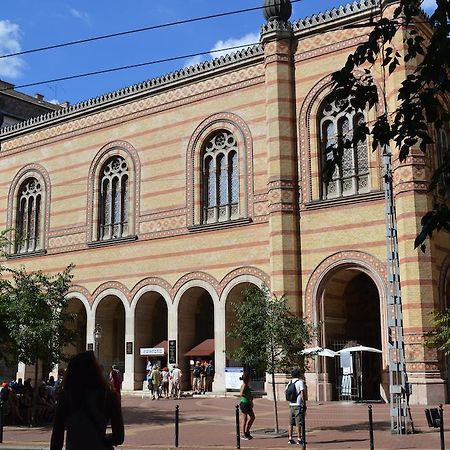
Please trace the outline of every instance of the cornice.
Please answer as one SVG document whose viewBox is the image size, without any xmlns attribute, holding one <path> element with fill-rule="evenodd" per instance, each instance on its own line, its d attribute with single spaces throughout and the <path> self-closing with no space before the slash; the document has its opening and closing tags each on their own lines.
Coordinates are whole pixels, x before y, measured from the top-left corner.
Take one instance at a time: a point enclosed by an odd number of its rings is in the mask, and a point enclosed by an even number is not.
<svg viewBox="0 0 450 450">
<path fill-rule="evenodd" d="M 195 82 L 213 74 L 214 75 L 244 66 L 250 65 L 263 60 L 263 49 L 261 45 L 257 45 L 239 51 L 170 73 L 87 100 L 56 111 L 32 118 L 5 128 L 0 131 L 0 141 L 13 138 L 21 134 L 37 130 L 49 125 L 53 125 L 62 122 L 81 116 L 93 113 L 134 100 L 161 92 L 169 90 L 180 85 Z"/>
</svg>

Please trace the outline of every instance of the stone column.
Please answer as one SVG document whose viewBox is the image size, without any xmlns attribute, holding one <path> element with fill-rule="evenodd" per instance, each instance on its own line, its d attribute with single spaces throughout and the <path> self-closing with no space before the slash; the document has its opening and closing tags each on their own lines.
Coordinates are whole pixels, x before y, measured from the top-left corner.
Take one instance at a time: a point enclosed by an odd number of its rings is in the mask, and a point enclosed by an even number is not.
<svg viewBox="0 0 450 450">
<path fill-rule="evenodd" d="M 295 50 L 291 23 L 281 18 L 272 18 L 263 27 L 260 40 L 264 46 L 265 61 L 266 109 L 268 190 L 270 233 L 271 290 L 278 296 L 287 295 L 292 312 L 301 313 L 301 294 L 299 286 L 299 247 L 297 178 L 297 149 L 295 107 L 295 86 L 293 54 Z"/>
<path fill-rule="evenodd" d="M 138 351 L 140 350 L 135 348 L 135 338 L 134 340 L 135 329 L 134 314 L 130 307 L 125 309 L 125 343 L 124 341 L 125 349 L 125 371 L 123 379 L 123 383 L 122 388 L 125 390 L 135 390 L 134 371 L 134 352 Z M 131 347 L 132 351 L 131 354 L 127 354 L 127 343 L 131 343 Z"/>
</svg>

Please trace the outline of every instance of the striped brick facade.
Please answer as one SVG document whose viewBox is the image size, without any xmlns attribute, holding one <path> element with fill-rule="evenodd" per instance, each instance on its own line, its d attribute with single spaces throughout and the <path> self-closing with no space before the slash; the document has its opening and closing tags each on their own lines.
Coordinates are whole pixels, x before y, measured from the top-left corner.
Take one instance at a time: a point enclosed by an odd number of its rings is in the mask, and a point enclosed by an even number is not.
<svg viewBox="0 0 450 450">
<path fill-rule="evenodd" d="M 164 340 L 177 340 L 177 360 L 187 372 L 190 360 L 183 354 L 204 339 L 214 338 L 216 375 L 214 389 L 223 392 L 227 352 L 232 345 L 226 335 L 233 317 L 231 303 L 242 298 L 244 288 L 265 284 L 278 295 L 287 294 L 292 310 L 314 322 L 321 329 L 318 345 L 333 345 L 332 340 L 354 338 L 348 324 L 360 327 L 354 309 L 378 311 L 372 343 L 384 351 L 379 369 L 381 397 L 386 398 L 386 246 L 384 201 L 380 152 L 369 152 L 369 193 L 321 201 L 320 156 L 318 117 L 320 106 L 331 90 L 330 73 L 337 69 L 366 34 L 367 28 L 341 29 L 342 24 L 365 22 L 373 10 L 372 1 L 296 22 L 290 35 L 263 34 L 261 46 L 115 92 L 3 130 L 0 135 L 0 230 L 15 227 L 17 187 L 25 174 L 37 173 L 45 186 L 42 252 L 10 256 L 1 263 L 55 274 L 74 262 L 74 283 L 70 294 L 72 310 L 78 313 L 85 338 L 77 349 L 92 345 L 95 325 L 101 324 L 100 360 L 107 364 L 118 361 L 124 369 L 124 388 L 140 389 L 146 366 L 138 351 L 142 347 L 151 347 Z M 424 255 L 412 248 L 421 217 L 433 202 L 426 190 L 430 164 L 425 156 L 413 152 L 405 165 L 394 162 L 407 362 L 414 403 L 446 401 L 446 362 L 424 346 L 424 336 L 431 329 L 430 312 L 449 304 L 450 237 L 445 232 L 435 235 Z M 202 192 L 201 153 L 205 139 L 217 130 L 228 130 L 236 139 L 239 152 L 239 218 L 229 222 L 201 224 Z M 121 155 L 130 167 L 129 212 L 129 236 L 115 241 L 96 242 L 99 197 L 98 178 L 103 162 L 113 155 Z M 329 361 L 311 367 L 308 377 L 311 398 L 335 399 L 333 371 Z M 395 95 L 399 80 L 392 76 L 387 85 L 391 108 L 395 106 Z M 375 81 L 381 85 L 380 70 L 374 70 Z"/>
</svg>

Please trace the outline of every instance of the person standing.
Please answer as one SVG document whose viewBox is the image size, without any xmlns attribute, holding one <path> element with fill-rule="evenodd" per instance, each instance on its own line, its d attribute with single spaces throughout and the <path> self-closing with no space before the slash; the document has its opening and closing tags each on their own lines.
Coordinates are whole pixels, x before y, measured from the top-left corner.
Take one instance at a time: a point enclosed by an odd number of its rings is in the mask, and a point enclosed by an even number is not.
<svg viewBox="0 0 450 450">
<path fill-rule="evenodd" d="M 305 382 L 302 378 L 302 373 L 299 367 L 294 367 L 291 373 L 292 379 L 287 385 L 285 390 L 286 394 L 286 398 L 289 402 L 289 435 L 288 444 L 294 444 L 303 445 L 302 434 L 302 416 L 305 414 L 306 408 Z M 294 440 L 293 435 L 294 426 L 297 428 L 297 441 Z"/>
<path fill-rule="evenodd" d="M 213 385 L 215 371 L 212 360 L 210 360 L 206 367 L 205 371 L 206 381 L 206 391 L 208 392 L 212 392 L 212 383 Z"/>
<path fill-rule="evenodd" d="M 171 392 L 174 399 L 176 398 L 180 399 L 181 393 L 181 386 L 182 372 L 179 368 L 177 364 L 174 364 L 173 368 L 171 372 L 170 378 L 172 386 L 171 387 Z"/>
<path fill-rule="evenodd" d="M 104 377 L 92 351 L 87 351 L 74 356 L 69 362 L 62 390 L 58 398 L 50 444 L 50 450 L 62 450 L 64 442 L 64 435 L 66 431 L 66 450 L 108 450 L 113 446 L 122 444 L 124 440 L 124 427 L 119 397 Z M 109 421 L 111 422 L 111 434 L 106 435 L 106 429 Z"/>
<path fill-rule="evenodd" d="M 112 365 L 111 370 L 109 376 L 109 380 L 114 390 L 116 391 L 120 399 L 121 393 L 122 381 L 122 377 L 116 365 Z"/>
<path fill-rule="evenodd" d="M 194 394 L 200 394 L 201 392 L 201 383 L 202 367 L 200 361 L 197 361 L 193 369 L 193 379 L 192 386 Z"/>
<path fill-rule="evenodd" d="M 157 401 L 159 399 L 160 391 L 161 380 L 161 376 L 158 365 L 155 365 L 151 373 L 151 378 L 153 390 L 152 388 L 152 399 L 153 401 L 156 397 Z"/>
<path fill-rule="evenodd" d="M 243 433 L 241 437 L 244 440 L 250 440 L 254 437 L 250 434 L 250 430 L 253 424 L 255 419 L 255 415 L 253 409 L 253 396 L 252 391 L 249 386 L 250 377 L 249 373 L 245 372 L 240 379 L 244 382 L 243 383 L 240 390 L 240 405 L 239 405 L 241 413 L 241 429 Z"/>
</svg>

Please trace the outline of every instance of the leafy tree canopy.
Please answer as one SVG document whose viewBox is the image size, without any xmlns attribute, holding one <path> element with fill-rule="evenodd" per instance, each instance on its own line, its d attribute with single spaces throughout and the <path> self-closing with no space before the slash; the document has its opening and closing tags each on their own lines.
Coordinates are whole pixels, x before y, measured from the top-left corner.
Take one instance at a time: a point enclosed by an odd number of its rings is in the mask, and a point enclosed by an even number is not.
<svg viewBox="0 0 450 450">
<path fill-rule="evenodd" d="M 344 67 L 333 74 L 334 87 L 331 100 L 338 101 L 342 110 L 355 111 L 374 108 L 381 103 L 384 107 L 373 124 L 360 123 L 351 139 L 343 138 L 328 150 L 333 156 L 323 170 L 326 179 L 330 179 L 336 168 L 340 166 L 344 149 L 355 144 L 371 134 L 373 150 L 380 148 L 386 151 L 393 142 L 399 151 L 399 160 L 404 163 L 414 146 L 425 153 L 435 141 L 435 133 L 449 122 L 450 114 L 448 109 L 450 84 L 449 77 L 450 47 L 450 9 L 449 0 L 436 0 L 436 9 L 429 18 L 420 10 L 421 0 L 400 0 L 391 17 L 384 17 L 384 7 L 389 1 L 380 1 L 379 19 L 361 26 L 371 27 L 367 40 L 358 46 L 348 58 Z M 433 209 L 424 215 L 421 222 L 422 228 L 415 241 L 415 246 L 424 249 L 423 242 L 435 232 L 443 229 L 450 230 L 450 212 L 448 206 L 450 195 L 450 157 L 447 138 L 447 149 L 441 149 L 442 154 L 440 164 L 430 180 L 429 189 L 436 193 Z M 382 85 L 382 99 L 372 77 L 372 70 L 377 64 L 382 67 L 383 81 L 395 71 L 403 70 L 404 78 L 398 90 L 396 110 L 392 111 L 387 110 L 386 91 Z M 414 69 L 407 67 L 412 61 Z"/>
<path fill-rule="evenodd" d="M 428 335 L 426 342 L 428 346 L 436 348 L 440 351 L 447 355 L 450 355 L 450 308 L 439 312 L 434 313 L 433 322 L 434 322 L 435 330 Z"/>
<path fill-rule="evenodd" d="M 74 341 L 76 337 L 76 332 L 67 327 L 74 317 L 66 311 L 67 301 L 66 297 L 72 278 L 72 266 L 68 266 L 62 273 L 50 276 L 39 271 L 29 273 L 23 268 L 17 270 L 0 266 L 0 315 L 3 333 L 8 336 L 6 342 L 2 340 L 0 347 L 6 353 L 11 355 L 27 365 L 35 364 L 39 361 L 43 362 L 46 367 L 52 367 L 64 358 L 62 351 L 65 345 Z"/>
<path fill-rule="evenodd" d="M 313 327 L 305 319 L 291 313 L 287 305 L 288 299 L 284 296 L 280 298 L 271 295 L 267 288 L 261 288 L 254 287 L 244 293 L 244 301 L 240 303 L 234 303 L 233 306 L 236 318 L 229 336 L 239 341 L 239 348 L 233 352 L 233 357 L 240 360 L 246 365 L 257 371 L 273 373 L 278 372 L 289 372 L 295 365 L 303 368 L 304 358 L 301 352 L 306 344 L 311 342 L 313 334 Z"/>
</svg>

